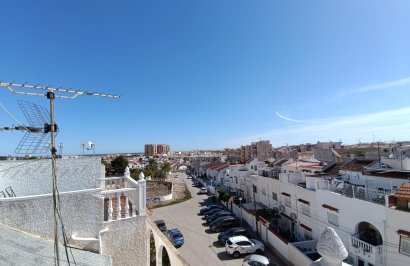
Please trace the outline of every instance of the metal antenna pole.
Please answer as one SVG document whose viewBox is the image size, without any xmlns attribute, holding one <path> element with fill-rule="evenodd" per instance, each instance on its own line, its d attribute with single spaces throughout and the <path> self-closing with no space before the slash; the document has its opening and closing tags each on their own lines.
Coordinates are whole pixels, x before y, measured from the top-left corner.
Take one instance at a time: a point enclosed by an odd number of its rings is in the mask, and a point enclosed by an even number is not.
<svg viewBox="0 0 410 266">
<path fill-rule="evenodd" d="M 51 150 L 52 172 L 52 181 L 53 197 L 53 201 L 54 235 L 54 251 L 56 255 L 56 259 L 55 264 L 59 266 L 60 264 L 59 254 L 58 239 L 58 208 L 57 199 L 58 201 L 57 194 L 57 186 L 56 163 L 56 156 L 57 150 L 55 146 L 55 133 L 57 130 L 55 122 L 54 113 L 54 104 L 55 94 L 52 92 L 47 92 L 47 97 L 50 101 L 50 124 L 51 128 L 50 132 L 51 136 Z"/>
<path fill-rule="evenodd" d="M 34 96 L 46 96 L 50 101 L 50 125 L 44 125 L 44 133 L 50 133 L 51 139 L 51 148 L 52 174 L 53 203 L 54 225 L 54 242 L 55 264 L 59 266 L 60 264 L 58 242 L 58 210 L 57 183 L 56 158 L 57 150 L 55 146 L 55 137 L 57 130 L 57 126 L 54 117 L 54 98 L 73 99 L 79 96 L 96 96 L 117 99 L 122 96 L 102 93 L 89 92 L 60 88 L 45 87 L 38 85 L 21 84 L 10 82 L 11 83 L 0 82 L 0 87 L 4 87 L 9 91 L 14 94 Z M 20 91 L 13 89 L 17 87 L 27 90 L 39 90 L 46 91 L 46 94 L 26 91 Z M 36 149 L 31 147 L 25 151 L 28 152 Z M 34 129 L 23 127 L 29 132 Z M 55 93 L 59 93 L 61 95 L 56 95 Z"/>
</svg>

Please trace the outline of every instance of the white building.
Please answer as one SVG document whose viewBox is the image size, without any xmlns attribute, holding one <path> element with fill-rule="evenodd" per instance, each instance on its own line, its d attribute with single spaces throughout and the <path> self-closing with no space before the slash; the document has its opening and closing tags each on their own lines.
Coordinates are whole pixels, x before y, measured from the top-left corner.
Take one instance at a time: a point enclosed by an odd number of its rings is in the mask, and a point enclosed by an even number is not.
<svg viewBox="0 0 410 266">
<path fill-rule="evenodd" d="M 407 208 L 396 209 L 394 201 L 389 203 L 386 199 L 393 190 L 408 182 L 409 172 L 372 168 L 365 165 L 358 165 L 357 161 L 352 161 L 344 165 L 326 164 L 319 162 L 305 160 L 296 162 L 289 162 L 282 165 L 279 175 L 269 174 L 275 169 L 266 167 L 260 167 L 257 172 L 245 178 L 244 191 L 252 191 L 252 186 L 256 187 L 255 196 L 251 195 L 249 203 L 255 200 L 258 204 L 264 206 L 276 215 L 259 224 L 259 230 L 261 238 L 269 242 L 275 249 L 292 263 L 296 265 L 302 261 L 308 261 L 307 254 L 314 251 L 317 240 L 326 227 L 330 226 L 336 231 L 348 251 L 349 255 L 347 262 L 351 264 L 367 266 L 376 265 L 410 265 L 410 222 L 403 221 L 410 221 L 410 193 L 401 197 L 409 200 L 401 205 Z M 361 174 L 357 182 L 347 182 L 346 175 L 354 175 Z M 338 171 L 340 166 L 341 176 L 330 173 Z M 400 199 L 400 194 L 396 194 L 396 198 Z M 250 222 L 251 227 L 256 222 Z"/>
<path fill-rule="evenodd" d="M 57 159 L 57 181 L 59 206 L 58 211 L 60 218 L 58 232 L 58 241 L 60 245 L 60 261 L 67 261 L 63 245 L 65 241 L 74 249 L 68 252 L 71 260 L 82 265 L 149 265 L 150 259 L 149 239 L 152 232 L 155 241 L 157 260 L 161 264 L 163 249 L 166 249 L 171 261 L 176 264 L 183 264 L 180 255 L 159 230 L 146 216 L 146 182 L 143 177 L 136 181 L 131 178 L 127 167 L 124 176 L 105 178 L 105 170 L 100 158 L 94 157 L 83 157 L 71 159 Z M 54 235 L 51 180 L 51 160 L 30 160 L 28 161 L 6 161 L 0 163 L 0 197 L 0 229 L 1 233 L 16 244 L 1 250 L 0 265 L 10 264 L 21 265 L 35 261 L 41 265 L 54 265 L 53 246 Z M 65 240 L 61 232 L 61 222 L 64 226 Z"/>
</svg>

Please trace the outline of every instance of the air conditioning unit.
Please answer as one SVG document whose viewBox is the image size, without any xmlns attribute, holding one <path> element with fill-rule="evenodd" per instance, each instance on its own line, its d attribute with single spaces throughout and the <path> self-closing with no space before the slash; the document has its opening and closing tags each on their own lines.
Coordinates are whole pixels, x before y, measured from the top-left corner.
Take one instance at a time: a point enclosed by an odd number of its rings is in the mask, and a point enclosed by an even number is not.
<svg viewBox="0 0 410 266">
<path fill-rule="evenodd" d="M 285 212 L 285 206 L 281 204 L 280 206 L 279 204 L 279 212 L 281 213 Z"/>
<path fill-rule="evenodd" d="M 295 212 L 294 214 L 293 211 L 290 215 L 290 217 L 294 220 L 296 220 L 297 216 Z"/>
</svg>

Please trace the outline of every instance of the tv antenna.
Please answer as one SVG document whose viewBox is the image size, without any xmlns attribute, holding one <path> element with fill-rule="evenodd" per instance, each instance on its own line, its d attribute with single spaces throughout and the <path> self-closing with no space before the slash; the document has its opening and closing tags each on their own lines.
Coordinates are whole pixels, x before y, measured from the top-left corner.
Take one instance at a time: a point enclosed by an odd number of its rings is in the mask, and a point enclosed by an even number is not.
<svg viewBox="0 0 410 266">
<path fill-rule="evenodd" d="M 26 110 L 20 105 L 30 124 L 28 127 L 21 125 L 17 126 L 17 130 L 26 130 L 26 133 L 16 150 L 21 151 L 42 151 L 41 147 L 46 147 L 47 139 L 47 134 L 49 134 L 52 169 L 53 210 L 54 222 L 54 246 L 55 264 L 60 265 L 58 241 L 58 208 L 57 186 L 56 163 L 57 151 L 55 141 L 55 139 L 58 128 L 57 124 L 55 122 L 54 105 L 54 101 L 56 98 L 67 99 L 73 99 L 82 96 L 96 96 L 117 99 L 121 96 L 102 93 L 90 92 L 60 88 L 55 88 L 47 86 L 20 84 L 12 82 L 0 82 L 0 87 L 4 87 L 13 94 L 33 96 L 46 96 L 50 103 L 49 123 L 45 123 L 43 128 L 39 127 L 39 122 L 44 122 L 47 113 L 42 108 L 38 111 L 34 111 L 36 105 L 26 104 L 22 105 L 29 108 Z M 34 118 L 41 113 L 45 117 Z M 41 133 L 44 135 L 36 135 L 33 133 Z M 37 91 L 44 91 L 47 93 L 41 93 Z M 34 147 L 28 143 L 35 144 Z M 40 136 L 36 140 L 35 136 Z"/>
<path fill-rule="evenodd" d="M 50 147 L 51 136 L 50 132 L 51 130 L 50 119 L 50 115 L 49 111 L 45 108 L 41 106 L 25 101 L 19 100 L 17 101 L 29 124 L 28 125 L 20 124 L 18 126 L 6 127 L 1 127 L 0 130 L 10 130 L 25 131 L 24 135 L 17 147 L 14 153 L 21 154 L 43 154 L 47 153 Z"/>
</svg>

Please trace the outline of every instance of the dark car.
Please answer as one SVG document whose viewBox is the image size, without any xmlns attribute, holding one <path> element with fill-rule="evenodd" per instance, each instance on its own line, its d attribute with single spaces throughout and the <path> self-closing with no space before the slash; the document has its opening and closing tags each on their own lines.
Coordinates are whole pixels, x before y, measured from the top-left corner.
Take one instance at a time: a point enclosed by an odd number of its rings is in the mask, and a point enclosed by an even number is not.
<svg viewBox="0 0 410 266">
<path fill-rule="evenodd" d="M 207 217 L 206 220 L 207 223 L 210 223 L 219 218 L 229 216 L 231 215 L 231 213 L 226 211 L 223 211 L 215 213 L 214 214 Z"/>
<path fill-rule="evenodd" d="M 215 232 L 219 232 L 235 227 L 240 226 L 240 220 L 239 220 L 236 218 L 231 216 L 227 216 L 218 219 L 210 224 L 210 230 Z"/>
<path fill-rule="evenodd" d="M 218 208 L 220 209 L 224 207 L 217 205 L 209 205 L 205 207 L 204 207 L 200 210 L 200 214 L 202 214 L 202 215 L 206 213 L 204 212 L 207 212 L 213 209 Z"/>
<path fill-rule="evenodd" d="M 208 217 L 215 214 L 216 213 L 224 211 L 224 209 L 220 208 L 217 208 L 213 209 L 207 212 L 206 211 L 204 215 L 206 219 Z"/>
<path fill-rule="evenodd" d="M 184 243 L 184 238 L 181 232 L 176 228 L 175 228 L 167 231 L 166 234 L 167 237 L 170 241 L 175 247 L 181 247 Z"/>
<path fill-rule="evenodd" d="M 229 229 L 219 234 L 218 237 L 219 242 L 225 245 L 226 241 L 231 237 L 236 236 L 245 236 L 249 238 L 251 237 L 250 234 L 245 228 L 241 227 L 235 227 L 230 229 Z"/>
<path fill-rule="evenodd" d="M 167 228 L 165 223 L 164 220 L 160 219 L 159 220 L 155 220 L 154 222 L 156 225 L 163 233 L 167 231 Z"/>
</svg>

